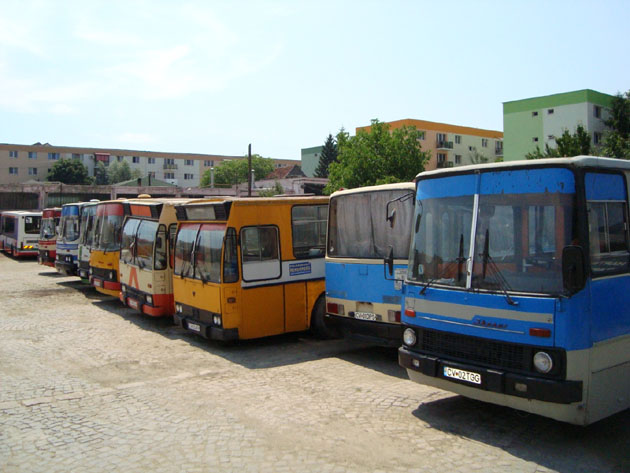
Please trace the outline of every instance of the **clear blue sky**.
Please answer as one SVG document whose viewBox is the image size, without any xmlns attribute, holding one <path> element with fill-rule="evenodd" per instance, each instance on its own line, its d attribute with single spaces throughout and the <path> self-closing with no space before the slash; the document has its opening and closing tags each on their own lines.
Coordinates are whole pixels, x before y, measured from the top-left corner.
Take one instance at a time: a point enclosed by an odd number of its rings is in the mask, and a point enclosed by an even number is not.
<svg viewBox="0 0 630 473">
<path fill-rule="evenodd" d="M 373 117 L 385 121 L 413 118 L 502 131 L 502 102 L 587 88 L 610 94 L 630 90 L 630 1 L 358 1 L 90 1 L 54 1 L 2 0 L 0 18 L 0 142 L 30 144 L 39 141 L 59 145 L 236 155 L 244 154 L 250 142 L 255 153 L 274 158 L 300 159 L 300 148 L 322 145 L 328 133 L 336 134 L 342 126 L 353 134 L 356 127 L 367 125 Z"/>
</svg>

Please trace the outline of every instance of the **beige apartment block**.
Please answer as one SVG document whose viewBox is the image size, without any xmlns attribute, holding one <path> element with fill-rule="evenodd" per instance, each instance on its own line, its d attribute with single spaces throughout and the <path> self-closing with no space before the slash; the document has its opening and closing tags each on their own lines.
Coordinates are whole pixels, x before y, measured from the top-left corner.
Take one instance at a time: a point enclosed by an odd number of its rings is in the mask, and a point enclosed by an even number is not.
<svg viewBox="0 0 630 473">
<path fill-rule="evenodd" d="M 421 144 L 423 151 L 429 151 L 431 156 L 424 170 L 432 170 L 438 168 L 451 167 L 502 160 L 503 154 L 503 133 L 500 131 L 475 128 L 414 119 L 403 119 L 386 123 L 390 126 L 390 131 L 405 126 L 411 126 L 422 132 Z M 369 130 L 370 126 L 356 128 L 357 133 L 361 130 Z"/>
<path fill-rule="evenodd" d="M 94 176 L 94 170 L 97 162 L 101 162 L 107 167 L 116 162 L 127 162 L 132 170 L 139 170 L 142 176 L 149 175 L 154 178 L 182 187 L 198 187 L 204 172 L 220 165 L 227 160 L 244 159 L 243 156 L 218 155 L 187 153 L 174 153 L 118 149 L 107 149 L 57 146 L 37 143 L 33 145 L 7 144 L 0 144 L 0 184 L 22 183 L 29 181 L 45 181 L 49 170 L 59 159 L 77 159 L 85 165 L 90 176 Z M 275 167 L 281 167 L 296 164 L 296 160 L 274 159 Z"/>
</svg>

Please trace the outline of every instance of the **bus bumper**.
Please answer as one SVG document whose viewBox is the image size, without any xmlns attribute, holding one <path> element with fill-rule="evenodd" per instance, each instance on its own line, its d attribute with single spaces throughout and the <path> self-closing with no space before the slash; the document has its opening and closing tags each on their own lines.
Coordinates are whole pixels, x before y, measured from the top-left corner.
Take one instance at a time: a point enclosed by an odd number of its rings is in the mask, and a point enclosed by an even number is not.
<svg viewBox="0 0 630 473">
<path fill-rule="evenodd" d="M 403 331 L 402 325 L 397 323 L 388 323 L 362 320 L 351 317 L 326 314 L 327 321 L 331 327 L 337 328 L 345 337 L 380 345 L 392 347 L 399 347 L 401 343 Z"/>
<path fill-rule="evenodd" d="M 51 267 L 55 267 L 55 252 L 53 252 L 46 250 L 39 250 L 38 262 L 43 265 Z"/>
<path fill-rule="evenodd" d="M 74 263 L 70 263 L 57 259 L 54 265 L 58 272 L 67 276 L 72 276 L 76 275 L 76 266 Z"/>
<path fill-rule="evenodd" d="M 133 289 L 122 283 L 119 298 L 124 305 L 139 312 L 153 317 L 170 316 L 174 315 L 174 309 L 173 294 L 147 294 L 137 290 Z M 150 297 L 151 302 L 149 303 L 148 297 Z"/>
<path fill-rule="evenodd" d="M 517 374 L 460 363 L 452 362 L 435 357 L 413 352 L 403 346 L 399 348 L 398 355 L 400 366 L 410 371 L 419 373 L 429 377 L 456 384 L 460 384 L 471 388 L 533 400 L 563 404 L 569 404 L 582 401 L 583 386 L 581 381 L 569 381 L 546 379 Z M 481 382 L 478 384 L 446 377 L 444 373 L 446 367 L 481 375 Z"/>
<path fill-rule="evenodd" d="M 180 313 L 176 313 L 174 316 L 174 322 L 179 326 L 187 330 L 198 334 L 207 339 L 223 341 L 233 341 L 238 340 L 238 328 L 227 329 L 209 324 Z"/>
</svg>

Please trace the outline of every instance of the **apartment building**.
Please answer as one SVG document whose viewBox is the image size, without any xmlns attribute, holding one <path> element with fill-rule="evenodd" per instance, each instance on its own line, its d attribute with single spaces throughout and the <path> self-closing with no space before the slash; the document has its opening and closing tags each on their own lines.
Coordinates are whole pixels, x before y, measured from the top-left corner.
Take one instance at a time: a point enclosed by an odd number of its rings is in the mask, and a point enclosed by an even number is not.
<svg viewBox="0 0 630 473">
<path fill-rule="evenodd" d="M 591 136 L 591 142 L 594 148 L 602 144 L 603 134 L 606 128 L 604 122 L 608 116 L 613 96 L 588 89 L 506 102 L 503 103 L 503 113 L 505 156 L 506 161 L 525 159 L 525 155 L 535 150 L 537 145 L 543 152 L 547 144 L 551 149 L 556 147 L 555 138 L 561 136 L 565 130 L 574 133 L 578 125 L 582 125 Z"/>
<path fill-rule="evenodd" d="M 149 175 L 154 178 L 182 187 L 198 187 L 202 176 L 207 170 L 221 165 L 224 161 L 244 158 L 240 156 L 235 156 L 183 153 L 173 153 L 117 149 L 105 149 L 57 146 L 37 143 L 33 145 L 0 144 L 0 184 L 21 183 L 29 181 L 45 181 L 49 170 L 59 159 L 75 159 L 83 163 L 88 170 L 89 175 L 93 177 L 96 164 L 101 161 L 107 168 L 115 162 L 127 162 L 131 170 L 139 170 L 142 176 Z M 294 165 L 298 161 L 283 159 L 273 159 L 276 167 Z"/>
<path fill-rule="evenodd" d="M 499 131 L 482 129 L 414 119 L 404 119 L 387 123 L 392 130 L 406 126 L 411 126 L 422 132 L 421 142 L 422 150 L 430 152 L 430 160 L 425 166 L 425 170 L 432 170 L 438 168 L 460 166 L 483 162 L 493 162 L 503 157 L 503 133 Z M 356 128 L 357 133 L 361 130 L 369 130 L 370 126 Z"/>
</svg>

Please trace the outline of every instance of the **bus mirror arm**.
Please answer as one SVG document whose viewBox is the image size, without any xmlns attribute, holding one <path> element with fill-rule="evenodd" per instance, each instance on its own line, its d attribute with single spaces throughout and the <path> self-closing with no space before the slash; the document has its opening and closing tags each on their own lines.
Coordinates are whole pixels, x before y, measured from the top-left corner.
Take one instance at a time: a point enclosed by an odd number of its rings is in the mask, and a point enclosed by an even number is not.
<svg viewBox="0 0 630 473">
<path fill-rule="evenodd" d="M 394 259 L 393 254 L 393 246 L 390 245 L 388 251 L 388 256 L 384 258 L 384 267 L 385 279 L 390 279 L 393 275 L 393 263 Z M 385 268 L 387 268 L 387 271 L 385 271 Z"/>
<path fill-rule="evenodd" d="M 571 245 L 563 248 L 562 255 L 562 276 L 564 289 L 570 294 L 574 294 L 580 291 L 585 285 L 586 279 L 586 275 L 584 267 L 585 258 L 583 248 L 580 246 Z"/>
</svg>

